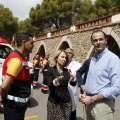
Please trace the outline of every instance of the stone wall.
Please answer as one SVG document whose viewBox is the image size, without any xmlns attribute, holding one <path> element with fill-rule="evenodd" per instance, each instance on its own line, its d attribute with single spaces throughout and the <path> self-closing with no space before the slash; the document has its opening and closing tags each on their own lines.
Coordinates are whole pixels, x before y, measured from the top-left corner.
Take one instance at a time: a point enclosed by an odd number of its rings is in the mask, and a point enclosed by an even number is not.
<svg viewBox="0 0 120 120">
<path fill-rule="evenodd" d="M 83 30 L 80 30 L 76 32 L 71 32 L 64 34 L 62 34 L 52 37 L 39 40 L 36 42 L 35 42 L 34 46 L 35 46 L 31 55 L 30 56 L 30 60 L 31 62 L 34 56 L 37 52 L 41 45 L 43 45 L 45 49 L 45 52 L 49 52 L 50 54 L 50 60 L 52 61 L 53 56 L 55 51 L 58 50 L 61 44 L 66 41 L 70 47 L 74 49 L 75 53 L 75 60 L 79 60 L 82 64 L 86 58 L 86 57 L 90 57 L 91 52 L 92 54 L 93 49 L 91 49 L 92 45 L 91 44 L 90 36 L 93 30 L 97 29 L 104 30 L 105 33 L 112 35 L 112 32 L 116 33 L 113 35 L 113 39 L 116 34 L 116 36 L 119 38 L 120 38 L 120 23 L 116 23 L 112 24 L 108 24 L 104 26 L 103 24 L 103 26 L 99 26 L 95 28 Z M 119 39 L 118 41 L 117 43 L 120 44 L 120 43 Z"/>
</svg>

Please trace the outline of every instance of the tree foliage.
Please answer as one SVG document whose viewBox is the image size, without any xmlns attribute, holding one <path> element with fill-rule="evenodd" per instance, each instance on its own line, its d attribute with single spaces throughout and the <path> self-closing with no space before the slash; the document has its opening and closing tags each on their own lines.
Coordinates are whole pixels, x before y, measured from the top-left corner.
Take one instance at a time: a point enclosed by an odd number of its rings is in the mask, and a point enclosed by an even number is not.
<svg viewBox="0 0 120 120">
<path fill-rule="evenodd" d="M 31 8 L 29 15 L 32 20 L 32 24 L 33 24 L 40 27 L 41 29 L 45 28 L 49 28 L 54 25 L 57 29 L 67 26 L 70 26 L 71 25 L 72 17 L 72 1 L 68 0 L 43 0 L 42 4 L 40 5 L 42 6 L 38 5 L 37 4 L 36 8 Z"/>
<path fill-rule="evenodd" d="M 95 12 L 95 7 L 92 3 L 92 0 L 85 0 L 81 2 L 80 10 L 81 12 L 81 17 L 80 21 L 82 22 L 86 21 L 91 20 L 91 16 L 90 18 L 91 15 L 93 20 L 93 18 L 95 15 L 94 16 Z"/>
<path fill-rule="evenodd" d="M 112 8 L 114 7 L 112 3 L 112 0 L 96 0 L 95 3 L 95 7 L 96 7 L 98 12 L 97 13 L 98 18 L 99 17 L 103 16 L 108 15 L 113 12 Z"/>
<path fill-rule="evenodd" d="M 118 6 L 120 6 L 120 0 L 94 0 L 94 3 L 93 0 L 43 0 L 42 4 L 37 4 L 35 8 L 33 6 L 31 9 L 29 13 L 29 16 L 30 18 L 23 21 L 19 21 L 18 23 L 18 18 L 14 17 L 12 13 L 9 9 L 10 8 L 4 8 L 4 6 L 0 4 L 0 36 L 4 37 L 6 39 L 10 42 L 13 34 L 17 32 L 28 32 L 34 34 L 34 33 L 38 34 L 37 33 L 47 32 L 49 28 L 50 29 L 59 29 L 72 25 L 72 21 L 75 20 L 79 23 L 83 22 L 108 15 L 114 13 L 115 13 L 117 5 Z"/>
<path fill-rule="evenodd" d="M 90 20 L 92 20 L 96 18 L 102 17 L 106 15 L 108 15 L 115 12 L 117 4 L 118 5 L 120 5 L 120 0 L 94 0 L 94 3 L 93 0 L 43 0 L 42 4 L 40 5 L 39 3 L 35 8 L 31 8 L 29 15 L 31 19 L 33 25 L 37 26 L 42 32 L 46 30 L 54 27 L 57 29 L 59 29 L 63 27 L 69 26 L 71 25 L 73 20 L 75 20 L 78 22 L 76 23 L 84 22 Z"/>
<path fill-rule="evenodd" d="M 28 18 L 23 21 L 19 21 L 18 26 L 18 33 L 28 33 L 32 34 L 32 35 L 40 33 L 39 32 L 39 28 L 36 27 L 31 24 L 31 19 Z"/>
<path fill-rule="evenodd" d="M 11 11 L 10 12 L 9 8 L 4 8 L 4 7 L 1 3 L 0 6 L 0 36 L 1 36 L 6 39 L 9 41 L 7 42 L 10 42 L 13 34 L 18 30 L 18 23 L 17 25 L 18 21 L 18 18 L 13 17 L 13 15 Z"/>
<path fill-rule="evenodd" d="M 31 24 L 34 26 L 38 27 L 40 31 L 44 31 L 43 30 L 45 27 L 44 22 L 45 22 L 42 16 L 42 14 L 45 14 L 40 11 L 40 7 L 41 7 L 39 3 L 38 5 L 37 3 L 36 8 L 34 8 L 32 7 L 30 11 L 29 16 L 31 20 Z"/>
</svg>

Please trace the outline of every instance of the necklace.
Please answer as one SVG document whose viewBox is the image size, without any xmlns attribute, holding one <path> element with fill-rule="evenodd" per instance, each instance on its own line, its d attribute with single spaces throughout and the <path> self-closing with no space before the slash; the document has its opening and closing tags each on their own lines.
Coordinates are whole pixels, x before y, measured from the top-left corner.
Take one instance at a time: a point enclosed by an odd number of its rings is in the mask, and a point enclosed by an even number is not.
<svg viewBox="0 0 120 120">
<path fill-rule="evenodd" d="M 63 76 L 63 71 L 59 73 L 61 75 L 59 76 Z"/>
<path fill-rule="evenodd" d="M 61 77 L 62 74 L 63 76 L 63 70 L 62 69 L 58 69 L 58 71 Z"/>
</svg>

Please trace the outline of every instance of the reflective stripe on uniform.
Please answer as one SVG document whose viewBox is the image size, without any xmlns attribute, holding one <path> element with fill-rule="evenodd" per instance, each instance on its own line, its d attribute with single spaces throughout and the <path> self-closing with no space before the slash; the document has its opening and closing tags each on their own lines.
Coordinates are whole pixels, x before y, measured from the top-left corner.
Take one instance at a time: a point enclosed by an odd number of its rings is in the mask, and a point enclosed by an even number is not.
<svg viewBox="0 0 120 120">
<path fill-rule="evenodd" d="M 2 75 L 2 79 L 3 81 L 5 76 L 3 75 Z"/>
<path fill-rule="evenodd" d="M 48 69 L 44 69 L 43 71 L 48 71 Z"/>
<path fill-rule="evenodd" d="M 42 84 L 42 89 L 47 90 L 48 90 L 48 85 L 46 85 Z"/>
<path fill-rule="evenodd" d="M 7 95 L 6 99 L 11 100 L 15 100 L 15 102 L 20 102 L 25 103 L 29 101 L 29 97 L 25 98 L 16 97 L 11 95 Z"/>
</svg>

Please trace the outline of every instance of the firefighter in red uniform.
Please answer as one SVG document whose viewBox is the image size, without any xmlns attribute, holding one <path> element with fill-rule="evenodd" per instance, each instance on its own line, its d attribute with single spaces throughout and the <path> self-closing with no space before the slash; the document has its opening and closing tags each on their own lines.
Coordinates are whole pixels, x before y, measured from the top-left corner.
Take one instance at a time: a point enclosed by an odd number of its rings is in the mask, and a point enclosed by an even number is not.
<svg viewBox="0 0 120 120">
<path fill-rule="evenodd" d="M 37 87 L 37 86 L 39 74 L 40 66 L 41 68 L 40 61 L 40 56 L 37 54 L 34 59 L 33 62 L 33 69 L 34 75 L 32 84 L 34 89 L 35 88 Z"/>
<path fill-rule="evenodd" d="M 4 119 L 7 120 L 24 120 L 25 111 L 26 111 L 28 105 L 30 93 L 31 93 L 31 86 L 29 69 L 28 64 L 25 59 L 25 55 L 26 57 L 31 51 L 32 53 L 33 45 L 33 40 L 32 36 L 24 33 L 25 34 L 20 33 L 22 34 L 17 34 L 16 37 L 17 49 L 10 54 L 6 59 L 3 66 L 3 70 L 2 74 L 3 76 L 3 81 L 0 90 L 0 104 L 4 103 L 3 104 L 4 108 Z"/>
<path fill-rule="evenodd" d="M 48 85 L 46 77 L 46 74 L 49 66 L 49 62 L 48 59 L 50 55 L 49 53 L 46 53 L 45 57 L 42 62 L 42 68 L 40 69 L 40 73 L 43 73 L 43 80 L 41 92 L 46 93 L 47 93 L 48 89 Z"/>
</svg>

